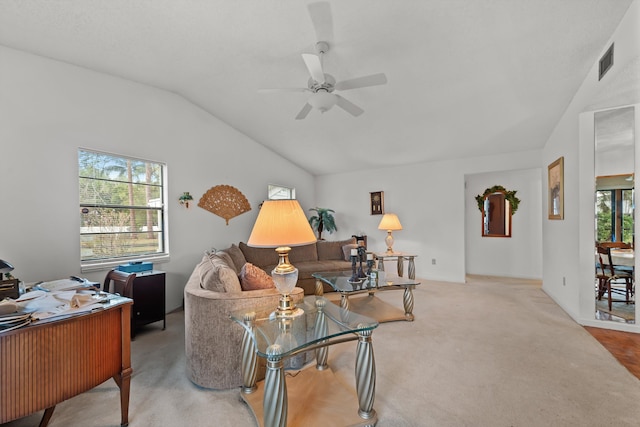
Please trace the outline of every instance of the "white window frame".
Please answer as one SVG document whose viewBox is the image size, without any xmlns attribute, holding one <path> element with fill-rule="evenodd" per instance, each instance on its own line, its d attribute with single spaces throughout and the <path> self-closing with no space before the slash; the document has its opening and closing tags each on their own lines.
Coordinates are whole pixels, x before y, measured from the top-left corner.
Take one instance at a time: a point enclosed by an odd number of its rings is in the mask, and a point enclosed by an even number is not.
<svg viewBox="0 0 640 427">
<path fill-rule="evenodd" d="M 295 187 L 289 187 L 280 185 L 272 184 L 268 184 L 268 200 L 295 200 Z"/>
<path fill-rule="evenodd" d="M 167 165 L 163 162 L 104 152 L 92 149 L 79 148 L 77 161 L 78 169 L 78 189 L 80 213 L 79 239 L 81 272 L 85 272 L 109 269 L 133 261 L 158 262 L 169 262 L 168 216 L 166 200 L 167 200 Z M 129 208 L 139 210 L 149 209 L 155 211 L 160 216 L 159 225 L 160 238 L 158 251 L 152 253 L 106 257 L 94 259 L 83 259 L 82 252 L 82 236 L 93 234 L 92 232 L 87 232 L 82 216 L 91 208 L 114 208 L 125 209 Z M 100 155 L 109 156 L 121 161 L 131 160 L 137 162 L 151 163 L 160 167 L 161 174 L 160 183 L 152 185 L 159 188 L 159 198 L 152 199 L 157 203 L 156 207 L 149 203 L 145 206 L 137 206 L 126 203 L 115 205 L 110 203 L 90 202 L 81 202 L 81 185 L 83 181 L 95 179 L 94 177 L 80 176 L 80 161 L 82 153 L 93 153 Z M 100 179 L 112 183 L 129 183 L 121 179 Z M 150 185 L 145 182 L 133 182 L 137 185 Z M 103 232 L 110 227 L 101 226 Z"/>
</svg>

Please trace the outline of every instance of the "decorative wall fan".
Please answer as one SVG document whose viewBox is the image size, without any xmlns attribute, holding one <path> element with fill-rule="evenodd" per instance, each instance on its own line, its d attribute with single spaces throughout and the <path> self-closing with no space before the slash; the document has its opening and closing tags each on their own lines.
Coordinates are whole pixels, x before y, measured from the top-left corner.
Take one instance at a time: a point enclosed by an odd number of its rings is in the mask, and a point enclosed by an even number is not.
<svg viewBox="0 0 640 427">
<path fill-rule="evenodd" d="M 384 73 L 380 73 L 336 82 L 334 77 L 324 72 L 322 61 L 323 56 L 329 51 L 329 42 L 332 38 L 332 20 L 329 2 L 317 2 L 309 5 L 309 12 L 319 41 L 315 44 L 316 54 L 308 53 L 303 53 L 302 58 L 311 76 L 305 88 L 261 89 L 261 93 L 288 92 L 307 92 L 311 94 L 303 107 L 294 119 L 298 120 L 304 119 L 309 113 L 314 108 L 323 113 L 329 110 L 336 105 L 356 117 L 362 114 L 364 110 L 350 101 L 335 92 L 386 84 L 387 79 Z"/>
</svg>

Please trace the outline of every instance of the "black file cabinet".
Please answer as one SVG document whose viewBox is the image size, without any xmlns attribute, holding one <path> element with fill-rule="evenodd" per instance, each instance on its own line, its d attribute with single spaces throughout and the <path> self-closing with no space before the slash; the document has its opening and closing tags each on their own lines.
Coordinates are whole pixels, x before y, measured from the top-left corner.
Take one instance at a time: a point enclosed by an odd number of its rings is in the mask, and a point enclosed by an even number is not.
<svg viewBox="0 0 640 427">
<path fill-rule="evenodd" d="M 154 322 L 162 321 L 163 325 L 162 329 L 165 330 L 166 326 L 165 306 L 166 282 L 166 276 L 165 272 L 153 270 L 149 272 L 137 273 L 132 288 L 132 295 L 129 297 L 133 299 L 131 327 L 131 337 L 134 338 L 136 333 L 140 327 Z"/>
</svg>

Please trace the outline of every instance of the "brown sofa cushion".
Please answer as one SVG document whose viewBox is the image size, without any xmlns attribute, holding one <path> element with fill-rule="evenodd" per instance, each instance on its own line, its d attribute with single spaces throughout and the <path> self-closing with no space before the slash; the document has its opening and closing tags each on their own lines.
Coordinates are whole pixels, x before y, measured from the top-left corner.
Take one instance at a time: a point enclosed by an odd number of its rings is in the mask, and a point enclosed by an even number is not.
<svg viewBox="0 0 640 427">
<path fill-rule="evenodd" d="M 278 254 L 276 253 L 274 248 L 261 248 L 251 247 L 243 242 L 239 242 L 239 247 L 243 254 L 246 261 L 257 266 L 262 267 L 266 265 L 278 264 Z"/>
<path fill-rule="evenodd" d="M 317 250 L 316 243 L 312 243 L 307 245 L 292 247 L 289 253 L 289 259 L 290 263 L 294 265 L 299 262 L 316 261 L 318 260 L 318 255 Z"/>
<path fill-rule="evenodd" d="M 354 238 L 344 240 L 336 241 L 317 241 L 317 250 L 318 260 L 345 260 L 342 248 L 344 245 L 351 244 L 355 244 L 356 242 Z"/>
<path fill-rule="evenodd" d="M 240 274 L 240 284 L 243 291 L 275 288 L 275 284 L 273 278 L 268 275 L 264 270 L 248 262 L 242 267 Z"/>
<path fill-rule="evenodd" d="M 200 286 L 205 289 L 217 292 L 241 292 L 242 290 L 239 279 L 233 268 L 229 266 L 223 258 L 215 254 L 210 254 L 204 256 L 201 262 L 196 266 L 200 279 Z"/>
</svg>

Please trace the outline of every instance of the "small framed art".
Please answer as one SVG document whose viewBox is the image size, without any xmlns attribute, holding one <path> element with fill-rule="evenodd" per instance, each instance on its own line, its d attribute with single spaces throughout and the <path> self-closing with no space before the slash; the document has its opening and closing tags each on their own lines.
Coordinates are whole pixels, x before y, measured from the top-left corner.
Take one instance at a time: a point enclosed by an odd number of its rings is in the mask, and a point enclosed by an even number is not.
<svg viewBox="0 0 640 427">
<path fill-rule="evenodd" d="M 564 189 L 563 168 L 564 158 L 560 157 L 548 166 L 548 219 L 553 220 L 562 220 L 564 217 Z"/>
<path fill-rule="evenodd" d="M 370 192 L 370 209 L 371 215 L 382 215 L 384 212 L 384 191 L 378 191 L 376 192 Z"/>
</svg>

